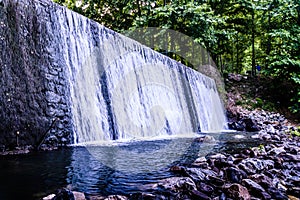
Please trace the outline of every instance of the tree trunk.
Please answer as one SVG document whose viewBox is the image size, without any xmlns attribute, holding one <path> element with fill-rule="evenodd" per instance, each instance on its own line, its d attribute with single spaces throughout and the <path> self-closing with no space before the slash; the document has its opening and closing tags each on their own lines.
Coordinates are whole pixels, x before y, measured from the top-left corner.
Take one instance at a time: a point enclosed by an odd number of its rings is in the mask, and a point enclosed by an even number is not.
<svg viewBox="0 0 300 200">
<path fill-rule="evenodd" d="M 138 11 L 138 16 L 141 16 L 141 14 L 140 1 L 138 0 L 136 0 Z"/>
<path fill-rule="evenodd" d="M 267 47 L 266 52 L 267 58 L 269 57 L 271 50 L 271 38 L 269 34 L 268 36 L 267 43 Z M 267 32 L 268 34 L 270 33 L 271 21 L 271 17 L 269 12 L 268 17 L 268 21 Z M 266 68 L 268 68 L 269 62 L 267 59 L 266 64 Z"/>
<path fill-rule="evenodd" d="M 219 60 L 220 62 L 220 66 L 221 72 L 223 75 L 224 69 L 223 63 L 222 60 L 222 55 L 220 55 Z"/>
<path fill-rule="evenodd" d="M 239 71 L 239 44 L 238 46 L 239 41 L 238 36 L 239 35 L 237 32 L 236 43 L 236 67 L 235 72 L 238 73 Z"/>
<path fill-rule="evenodd" d="M 252 74 L 251 72 L 252 76 L 255 76 L 256 74 L 256 70 L 255 66 L 256 68 L 255 64 L 256 66 L 255 59 L 255 20 L 254 11 L 253 9 L 252 16 Z"/>
</svg>

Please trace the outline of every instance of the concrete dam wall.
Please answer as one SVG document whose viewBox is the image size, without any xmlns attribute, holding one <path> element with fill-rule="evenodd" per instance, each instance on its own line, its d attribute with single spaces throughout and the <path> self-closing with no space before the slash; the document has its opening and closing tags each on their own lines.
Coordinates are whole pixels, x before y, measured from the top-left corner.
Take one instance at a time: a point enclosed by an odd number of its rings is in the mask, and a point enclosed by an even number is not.
<svg viewBox="0 0 300 200">
<path fill-rule="evenodd" d="M 216 87 L 215 83 L 212 79 L 142 45 L 97 23 L 52 2 L 47 0 L 0 0 L 0 146 L 5 148 L 21 145 L 32 145 L 37 147 L 40 143 L 45 143 L 57 145 L 132 138 L 183 134 L 184 133 L 206 131 L 220 131 L 224 126 L 225 120 L 223 108 Z"/>
</svg>

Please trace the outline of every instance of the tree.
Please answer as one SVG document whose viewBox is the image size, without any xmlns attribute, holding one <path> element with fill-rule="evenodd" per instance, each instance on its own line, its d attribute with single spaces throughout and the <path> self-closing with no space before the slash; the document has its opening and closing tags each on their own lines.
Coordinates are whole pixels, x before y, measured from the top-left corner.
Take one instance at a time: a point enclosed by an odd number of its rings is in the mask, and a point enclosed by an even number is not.
<svg viewBox="0 0 300 200">
<path fill-rule="evenodd" d="M 196 1 L 190 0 L 158 0 L 154 1 L 146 0 L 84 0 L 80 1 L 74 0 L 54 0 L 114 30 L 122 33 L 128 30 L 132 30 L 142 27 L 159 27 L 171 29 L 186 34 L 202 45 L 207 50 L 222 72 L 229 72 L 244 73 L 250 70 L 252 75 L 255 75 L 257 64 L 261 65 L 265 75 L 274 77 L 281 82 L 287 81 L 293 83 L 297 88 L 291 92 L 293 106 L 290 107 L 295 113 L 300 111 L 299 101 L 300 97 L 300 37 L 300 0 L 273 0 L 269 1 L 265 0 L 260 1 L 254 0 L 200 0 Z M 161 52 L 163 53 L 188 65 L 190 65 L 183 58 L 171 52 Z M 202 59 L 210 64 L 207 55 L 203 52 Z M 174 42 L 170 41 L 169 44 L 174 50 Z M 154 49 L 160 52 L 161 49 Z"/>
</svg>

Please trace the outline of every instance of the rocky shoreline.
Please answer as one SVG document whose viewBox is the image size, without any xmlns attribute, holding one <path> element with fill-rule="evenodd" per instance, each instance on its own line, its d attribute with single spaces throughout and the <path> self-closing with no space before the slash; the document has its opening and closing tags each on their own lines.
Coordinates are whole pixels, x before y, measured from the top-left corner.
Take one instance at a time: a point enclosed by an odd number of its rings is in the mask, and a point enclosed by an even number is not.
<svg viewBox="0 0 300 200">
<path fill-rule="evenodd" d="M 239 153 L 223 151 L 198 158 L 191 164 L 187 166 L 172 166 L 169 170 L 173 172 L 174 176 L 166 179 L 161 180 L 154 184 L 143 186 L 144 190 L 140 192 L 128 195 L 114 195 L 106 196 L 85 194 L 66 187 L 55 191 L 42 199 L 48 200 L 68 199 L 85 200 L 108 199 L 106 200 L 147 199 L 201 199 L 224 200 L 238 199 L 243 200 L 274 199 L 284 199 L 299 200 L 300 194 L 300 126 L 299 122 L 294 122 L 287 119 L 281 114 L 274 112 L 269 112 L 259 108 L 250 110 L 241 105 L 237 105 L 239 93 L 235 93 L 233 89 L 228 89 L 228 105 L 226 106 L 228 121 L 228 127 L 238 131 L 253 132 L 252 138 L 261 141 L 261 145 L 251 148 L 244 148 Z M 20 147 L 10 151 L 1 151 L 0 155 L 11 155 L 28 153 L 35 149 L 29 145 L 25 147 Z M 40 150 L 47 151 L 59 148 L 58 146 L 42 145 Z M 237 77 L 233 77 L 230 81 L 235 81 L 239 82 L 242 80 L 232 80 Z M 258 101 L 254 97 L 253 102 Z"/>
<path fill-rule="evenodd" d="M 93 200 L 97 199 L 118 200 L 133 199 L 131 200 L 142 199 L 202 199 L 223 200 L 238 199 L 243 200 L 274 199 L 283 200 L 288 199 L 297 200 L 300 196 L 300 138 L 296 131 L 300 131 L 281 115 L 277 113 L 273 113 L 262 110 L 257 110 L 251 111 L 241 108 L 237 108 L 238 117 L 235 112 L 229 115 L 229 126 L 238 130 L 257 131 L 252 137 L 261 140 L 264 144 L 257 147 L 244 149 L 238 153 L 232 153 L 220 152 L 197 158 L 194 163 L 188 166 L 173 166 L 169 169 L 174 173 L 174 177 L 164 179 L 154 184 L 144 186 L 149 189 L 139 193 L 127 195 L 93 196 L 78 192 L 69 190 L 65 188 L 60 190 L 56 194 L 52 194 L 42 199 L 73 199 L 80 200 L 87 199 Z"/>
</svg>

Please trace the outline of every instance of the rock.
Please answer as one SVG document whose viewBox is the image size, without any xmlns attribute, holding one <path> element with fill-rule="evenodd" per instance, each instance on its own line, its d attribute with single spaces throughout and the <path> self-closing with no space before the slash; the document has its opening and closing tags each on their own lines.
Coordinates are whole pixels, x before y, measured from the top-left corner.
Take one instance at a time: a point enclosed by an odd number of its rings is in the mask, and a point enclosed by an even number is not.
<svg viewBox="0 0 300 200">
<path fill-rule="evenodd" d="M 74 194 L 69 190 L 65 188 L 61 189 L 60 189 L 56 195 L 52 200 L 75 200 Z"/>
<path fill-rule="evenodd" d="M 276 185 L 279 190 L 283 191 L 287 191 L 287 189 L 281 182 L 280 184 L 280 180 Z"/>
<path fill-rule="evenodd" d="M 202 162 L 200 163 L 205 162 L 208 160 L 204 157 L 200 157 L 198 158 L 193 162 L 198 163 Z"/>
<path fill-rule="evenodd" d="M 215 187 L 219 187 L 223 186 L 225 182 L 224 183 L 224 179 L 223 181 L 222 179 L 215 176 L 209 176 L 209 183 L 215 186 Z"/>
<path fill-rule="evenodd" d="M 250 179 L 254 181 L 260 185 L 265 189 L 271 187 L 269 186 L 273 186 L 272 179 L 263 174 L 255 174 L 251 176 L 250 175 Z"/>
<path fill-rule="evenodd" d="M 118 195 L 109 195 L 108 197 L 103 200 L 128 200 L 128 198 L 124 196 Z"/>
<path fill-rule="evenodd" d="M 228 197 L 229 197 L 236 200 L 250 200 L 251 198 L 251 197 L 247 189 L 248 188 L 246 188 L 239 184 L 233 183 L 235 184 L 226 185 L 224 188 L 224 190 Z"/>
<path fill-rule="evenodd" d="M 296 185 L 300 185 L 300 176 L 292 176 L 288 178 L 288 180 L 291 184 Z"/>
<path fill-rule="evenodd" d="M 200 168 L 188 168 L 186 169 L 186 173 L 193 181 L 197 182 L 207 180 L 206 175 L 206 174 L 202 172 Z"/>
<path fill-rule="evenodd" d="M 271 197 L 259 184 L 250 179 L 244 179 L 242 182 L 242 184 L 246 186 L 249 190 L 252 195 L 258 197 L 262 199 L 270 199 Z"/>
<path fill-rule="evenodd" d="M 50 144 L 57 144 L 58 140 L 56 136 L 54 135 L 50 135 L 50 136 L 46 138 L 45 143 Z"/>
<path fill-rule="evenodd" d="M 285 147 L 277 147 L 279 148 L 274 148 L 269 151 L 268 154 L 275 155 L 282 154 L 280 153 L 285 153 L 286 152 L 284 148 Z"/>
<path fill-rule="evenodd" d="M 268 124 L 266 129 L 267 133 L 271 134 L 275 134 L 276 132 L 274 128 L 271 124 Z"/>
<path fill-rule="evenodd" d="M 222 193 L 219 197 L 219 199 L 217 200 L 226 200 L 227 199 L 225 193 Z"/>
<path fill-rule="evenodd" d="M 192 179 L 188 177 L 172 177 L 170 178 L 164 179 L 160 181 L 157 185 L 157 187 L 162 188 L 162 189 L 174 192 L 190 191 L 197 190 L 196 185 Z"/>
<path fill-rule="evenodd" d="M 195 166 L 197 166 L 203 168 L 208 168 L 208 166 L 207 159 L 204 157 L 199 157 L 201 158 L 197 158 L 192 165 Z"/>
<path fill-rule="evenodd" d="M 258 173 L 262 171 L 267 170 L 273 168 L 274 168 L 274 161 L 270 160 L 263 160 L 256 158 L 248 158 L 243 160 L 242 160 L 240 164 L 237 166 L 241 169 L 242 169 L 249 174 L 253 174 Z"/>
<path fill-rule="evenodd" d="M 225 168 L 226 167 L 230 167 L 234 166 L 233 164 L 229 162 L 222 158 L 223 159 L 216 159 L 214 162 L 214 166 L 218 168 L 220 170 Z"/>
<path fill-rule="evenodd" d="M 195 190 L 194 189 L 191 193 L 192 200 L 193 199 L 199 199 L 206 200 L 210 200 L 211 198 L 205 194 L 199 191 Z"/>
<path fill-rule="evenodd" d="M 288 195 L 289 200 L 298 200 L 300 199 L 296 197 L 291 195 Z"/>
<path fill-rule="evenodd" d="M 215 159 L 226 159 L 226 156 L 220 153 L 217 154 L 209 155 L 208 158 Z"/>
<path fill-rule="evenodd" d="M 247 175 L 243 170 L 232 167 L 228 168 L 226 170 L 227 177 L 231 182 L 236 183 L 241 183 L 243 179 L 247 177 Z"/>
<path fill-rule="evenodd" d="M 106 197 L 105 196 L 97 195 L 89 195 L 88 198 L 88 200 L 105 200 Z"/>
<path fill-rule="evenodd" d="M 288 198 L 286 194 L 285 193 L 285 192 L 279 190 L 274 187 L 269 187 L 271 188 L 268 188 L 267 192 L 270 194 L 272 199 L 281 200 L 287 200 Z"/>
<path fill-rule="evenodd" d="M 75 200 L 86 200 L 84 193 L 75 191 L 73 191 L 73 193 Z"/>
<path fill-rule="evenodd" d="M 243 124 L 238 122 L 231 122 L 229 123 L 228 124 L 228 128 L 232 130 L 243 131 L 245 130 L 245 128 Z"/>
<path fill-rule="evenodd" d="M 243 179 L 242 184 L 243 182 L 243 186 L 244 184 L 250 191 L 255 193 L 256 192 L 260 193 L 265 191 L 261 186 L 252 180 L 250 179 Z"/>
<path fill-rule="evenodd" d="M 63 136 L 60 140 L 61 142 L 61 144 L 67 144 L 68 143 L 68 139 L 64 138 Z"/>
<path fill-rule="evenodd" d="M 300 160 L 300 153 L 299 155 L 295 155 L 288 153 L 287 153 L 282 156 L 282 157 L 284 161 L 297 162 L 299 162 Z"/>
<path fill-rule="evenodd" d="M 215 143 L 216 141 L 214 137 L 213 136 L 205 135 L 204 139 L 203 137 L 203 142 L 208 143 Z"/>
<path fill-rule="evenodd" d="M 242 135 L 236 135 L 235 134 L 234 139 L 244 139 L 246 137 Z"/>
<path fill-rule="evenodd" d="M 61 96 L 60 96 L 55 93 L 51 91 L 47 91 L 46 94 L 46 98 L 49 103 L 57 103 L 61 100 Z"/>
<path fill-rule="evenodd" d="M 272 136 L 272 140 L 276 141 L 280 141 L 282 139 L 277 135 L 272 135 L 271 138 Z"/>
<path fill-rule="evenodd" d="M 159 198 L 157 194 L 157 196 L 153 194 L 145 193 L 133 193 L 135 194 L 131 194 L 129 199 L 132 200 L 150 200 L 165 199 L 163 198 Z"/>
<path fill-rule="evenodd" d="M 260 137 L 260 135 L 259 134 L 255 134 L 250 137 L 254 139 L 259 139 Z"/>
<path fill-rule="evenodd" d="M 51 200 L 57 195 L 53 194 L 51 194 L 45 197 L 43 197 L 43 200 Z"/>
<path fill-rule="evenodd" d="M 270 134 L 268 134 L 266 130 L 261 130 L 259 133 L 259 137 L 262 139 L 267 140 L 271 140 L 271 138 L 272 138 Z"/>
<path fill-rule="evenodd" d="M 297 186 L 299 187 L 289 187 L 287 191 L 287 193 L 292 195 L 295 196 L 300 197 L 300 187 L 298 184 Z"/>
<path fill-rule="evenodd" d="M 199 191 L 203 192 L 203 193 L 211 195 L 214 191 L 214 188 L 211 186 L 203 182 L 200 182 L 196 184 Z"/>
<path fill-rule="evenodd" d="M 185 170 L 183 167 L 176 165 L 171 167 L 170 166 L 170 171 L 182 174 L 186 171 Z"/>
<path fill-rule="evenodd" d="M 256 124 L 253 120 L 249 118 L 245 118 L 244 120 L 243 118 L 243 122 L 245 125 L 245 130 L 248 132 L 253 132 L 258 131 L 260 130 Z"/>
<path fill-rule="evenodd" d="M 274 167 L 278 169 L 282 169 L 283 167 L 283 159 L 277 156 L 273 157 L 272 159 L 274 162 Z"/>
</svg>

